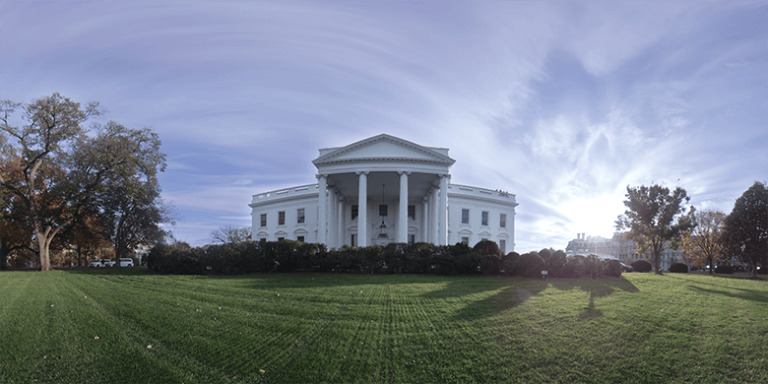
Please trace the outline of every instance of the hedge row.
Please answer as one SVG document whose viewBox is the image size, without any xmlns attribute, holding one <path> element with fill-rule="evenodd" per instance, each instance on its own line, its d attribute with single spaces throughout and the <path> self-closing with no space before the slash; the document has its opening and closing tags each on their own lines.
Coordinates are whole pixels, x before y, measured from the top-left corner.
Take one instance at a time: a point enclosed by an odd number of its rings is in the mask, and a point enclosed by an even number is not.
<svg viewBox="0 0 768 384">
<path fill-rule="evenodd" d="M 250 242 L 198 247 L 159 245 L 151 250 L 146 261 L 149 268 L 161 273 L 188 274 L 210 273 L 227 274 L 251 273 L 326 272 L 393 274 L 405 273 L 450 275 L 461 274 L 474 274 L 542 277 L 542 270 L 546 270 L 549 277 L 589 277 L 608 276 L 617 277 L 621 275 L 621 265 L 615 260 L 602 260 L 594 256 L 586 257 L 580 256 L 566 257 L 564 252 L 546 249 L 521 255 L 513 252 L 503 256 L 495 243 L 490 241 L 481 241 L 473 249 L 462 243 L 446 246 L 438 246 L 427 243 L 404 244 L 393 243 L 384 247 L 376 246 L 353 248 L 346 247 L 328 252 L 324 245 L 284 240 L 274 242 Z"/>
</svg>

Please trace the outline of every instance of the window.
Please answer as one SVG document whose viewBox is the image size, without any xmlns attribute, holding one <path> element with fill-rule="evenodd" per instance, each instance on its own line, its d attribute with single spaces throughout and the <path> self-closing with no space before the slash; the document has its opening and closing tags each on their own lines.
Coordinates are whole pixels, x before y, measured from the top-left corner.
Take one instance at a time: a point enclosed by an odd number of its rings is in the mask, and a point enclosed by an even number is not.
<svg viewBox="0 0 768 384">
<path fill-rule="evenodd" d="M 350 242 L 350 246 L 355 247 L 357 246 L 356 235 L 357 234 L 351 234 Z"/>
<path fill-rule="evenodd" d="M 482 211 L 481 214 L 481 225 L 484 226 L 488 226 L 489 214 L 489 212 L 487 211 Z"/>
<path fill-rule="evenodd" d="M 469 243 L 469 237 L 464 236 L 462 237 L 461 238 L 461 243 L 465 244 L 466 245 L 470 244 Z"/>
<path fill-rule="evenodd" d="M 469 224 L 469 209 L 462 209 L 462 213 L 461 222 L 463 224 Z"/>
<path fill-rule="evenodd" d="M 379 205 L 379 216 L 382 217 L 388 217 L 388 206 L 386 205 Z"/>
<path fill-rule="evenodd" d="M 301 208 L 297 209 L 297 222 L 298 224 L 302 224 L 305 223 L 305 210 L 304 208 Z"/>
<path fill-rule="evenodd" d="M 305 240 L 304 241 L 305 237 L 303 236 L 297 236 L 297 241 L 300 242 L 304 242 Z"/>
<path fill-rule="evenodd" d="M 414 220 L 415 220 L 415 205 L 408 205 L 407 211 L 408 210 L 407 214 L 409 219 Z"/>
<path fill-rule="evenodd" d="M 286 239 L 283 237 L 278 237 L 277 239 L 278 241 L 282 241 Z"/>
<path fill-rule="evenodd" d="M 266 213 L 262 213 L 260 216 L 260 226 L 262 227 L 266 227 L 267 225 L 267 215 Z"/>
<path fill-rule="evenodd" d="M 279 211 L 278 214 L 278 225 L 285 225 L 285 211 Z"/>
<path fill-rule="evenodd" d="M 501 228 L 506 228 L 506 214 L 502 213 L 500 215 L 500 222 L 499 224 Z"/>
<path fill-rule="evenodd" d="M 502 239 L 500 239 L 499 242 L 499 247 L 500 251 L 504 254 L 506 254 L 506 240 Z"/>
<path fill-rule="evenodd" d="M 409 234 L 408 237 L 408 243 L 410 244 L 414 244 L 415 242 L 415 235 L 413 234 Z"/>
<path fill-rule="evenodd" d="M 355 220 L 358 216 L 358 205 L 352 205 L 351 210 L 351 220 Z"/>
</svg>

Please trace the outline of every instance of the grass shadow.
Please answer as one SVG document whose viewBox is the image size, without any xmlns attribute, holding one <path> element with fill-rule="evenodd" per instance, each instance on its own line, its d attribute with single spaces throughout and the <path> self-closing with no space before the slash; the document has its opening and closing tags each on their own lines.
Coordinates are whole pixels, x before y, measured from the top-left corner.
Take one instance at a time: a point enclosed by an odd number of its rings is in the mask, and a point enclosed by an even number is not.
<svg viewBox="0 0 768 384">
<path fill-rule="evenodd" d="M 617 291 L 621 291 L 631 293 L 639 292 L 639 289 L 623 277 L 612 279 L 597 279 L 593 280 L 579 279 L 563 279 L 551 280 L 553 287 L 563 290 L 571 290 L 576 289 L 590 293 L 588 303 L 579 319 L 587 319 L 602 316 L 602 312 L 595 307 L 595 299 L 606 297 Z"/>
<path fill-rule="evenodd" d="M 737 293 L 714 289 L 710 289 L 692 285 L 688 288 L 701 293 L 714 294 L 722 295 L 730 298 L 739 299 L 757 302 L 759 303 L 768 304 L 768 295 L 764 292 L 759 291 L 740 288 L 730 288 L 728 289 L 737 290 L 744 293 Z"/>
<path fill-rule="evenodd" d="M 454 316 L 454 320 L 468 320 L 491 316 L 496 313 L 518 306 L 547 288 L 549 284 L 548 280 L 538 279 L 510 278 L 512 279 L 500 279 L 500 281 L 505 282 L 505 286 L 497 293 L 481 300 L 473 301 L 458 311 Z"/>
</svg>

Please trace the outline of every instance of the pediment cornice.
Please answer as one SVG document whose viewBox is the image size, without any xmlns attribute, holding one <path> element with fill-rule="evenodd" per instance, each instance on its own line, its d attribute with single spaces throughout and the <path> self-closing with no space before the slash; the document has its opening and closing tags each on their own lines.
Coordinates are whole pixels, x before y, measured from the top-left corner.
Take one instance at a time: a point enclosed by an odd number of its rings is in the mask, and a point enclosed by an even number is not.
<svg viewBox="0 0 768 384">
<path fill-rule="evenodd" d="M 430 164 L 440 165 L 449 167 L 456 161 L 445 154 L 447 150 L 422 146 L 397 137 L 385 134 L 381 134 L 341 147 L 321 150 L 321 155 L 312 162 L 317 167 L 335 164 L 346 164 L 358 162 L 396 162 Z M 398 153 L 365 153 L 366 149 L 373 148 L 383 144 L 391 145 L 393 149 L 399 149 Z"/>
</svg>

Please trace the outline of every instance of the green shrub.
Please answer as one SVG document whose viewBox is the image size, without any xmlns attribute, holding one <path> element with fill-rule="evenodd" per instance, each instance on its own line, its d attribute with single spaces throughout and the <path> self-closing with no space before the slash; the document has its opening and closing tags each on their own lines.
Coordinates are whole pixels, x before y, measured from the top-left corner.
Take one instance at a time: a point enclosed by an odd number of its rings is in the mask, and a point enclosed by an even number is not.
<svg viewBox="0 0 768 384">
<path fill-rule="evenodd" d="M 606 276 L 613 277 L 620 277 L 622 272 L 622 267 L 621 263 L 617 260 L 604 260 L 603 267 L 603 272 Z"/>
<path fill-rule="evenodd" d="M 688 273 L 688 267 L 686 264 L 680 263 L 674 263 L 669 267 L 669 272 L 674 273 Z"/>
<path fill-rule="evenodd" d="M 502 257 L 502 267 L 505 274 L 509 276 L 513 276 L 520 275 L 520 271 L 518 266 L 520 255 L 516 252 L 510 252 Z"/>
<path fill-rule="evenodd" d="M 487 240 L 482 240 L 475 245 L 471 250 L 483 256 L 490 255 L 501 257 L 501 252 L 498 247 L 498 246 L 495 242 L 485 239 Z"/>
<path fill-rule="evenodd" d="M 492 276 L 499 275 L 501 270 L 501 258 L 497 255 L 485 255 L 481 256 L 482 264 L 482 271 L 483 275 Z"/>
<path fill-rule="evenodd" d="M 640 260 L 633 262 L 631 265 L 633 269 L 633 272 L 648 272 L 652 271 L 652 267 L 650 263 L 644 260 Z"/>
<path fill-rule="evenodd" d="M 561 277 L 577 278 L 582 276 L 585 272 L 585 268 L 584 261 L 585 257 L 580 255 L 567 257 L 566 261 L 562 268 L 561 273 Z"/>
<path fill-rule="evenodd" d="M 724 265 L 720 265 L 715 267 L 715 273 L 722 274 L 732 274 L 734 273 L 734 269 L 732 266 Z"/>
<path fill-rule="evenodd" d="M 544 263 L 544 267 L 543 269 L 548 271 L 548 277 L 563 277 L 563 268 L 567 260 L 565 252 L 561 250 L 555 250 L 551 248 L 547 249 L 543 249 L 538 252 L 539 256 L 543 259 Z"/>
<path fill-rule="evenodd" d="M 583 259 L 584 267 L 584 274 L 594 279 L 597 278 L 603 274 L 603 260 L 595 255 L 589 255 Z"/>
<path fill-rule="evenodd" d="M 534 251 L 521 255 L 518 264 L 519 269 L 522 276 L 536 278 L 541 276 L 541 272 L 544 267 L 544 260 Z"/>
</svg>

